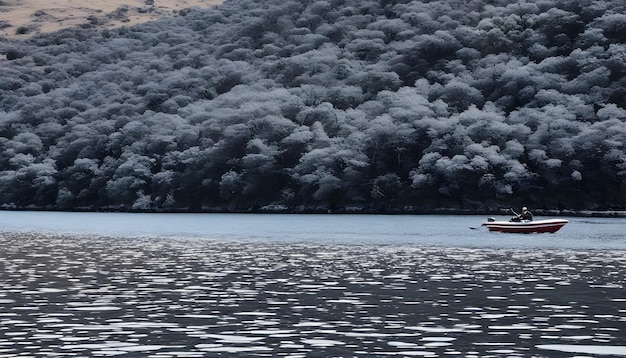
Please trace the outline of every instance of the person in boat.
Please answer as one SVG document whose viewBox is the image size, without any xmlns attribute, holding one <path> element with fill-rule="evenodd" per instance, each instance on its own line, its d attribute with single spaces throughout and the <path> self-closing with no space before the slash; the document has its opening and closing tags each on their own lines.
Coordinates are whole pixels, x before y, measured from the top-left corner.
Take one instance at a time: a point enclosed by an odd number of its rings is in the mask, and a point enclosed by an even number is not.
<svg viewBox="0 0 626 358">
<path fill-rule="evenodd" d="M 523 207 L 521 213 L 522 214 L 517 214 L 516 212 L 511 209 L 511 210 L 515 216 L 509 221 L 515 222 L 526 221 L 532 221 L 533 219 L 533 214 L 529 211 L 527 207 Z"/>
</svg>

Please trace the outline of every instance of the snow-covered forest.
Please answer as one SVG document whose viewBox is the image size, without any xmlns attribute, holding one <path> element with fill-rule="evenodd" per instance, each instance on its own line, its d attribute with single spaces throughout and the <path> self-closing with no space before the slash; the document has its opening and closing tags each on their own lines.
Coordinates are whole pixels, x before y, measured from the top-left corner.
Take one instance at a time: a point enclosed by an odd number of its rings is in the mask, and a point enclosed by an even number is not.
<svg viewBox="0 0 626 358">
<path fill-rule="evenodd" d="M 182 10 L 178 16 L 132 27 L 104 30 L 86 26 L 16 42 L 0 39 L 0 205 L 5 208 L 30 208 L 72 210 L 422 212 L 444 209 L 479 211 L 514 205 L 551 209 L 626 209 L 626 7 L 623 0 L 319 0 L 229 0 L 216 8 Z"/>
</svg>

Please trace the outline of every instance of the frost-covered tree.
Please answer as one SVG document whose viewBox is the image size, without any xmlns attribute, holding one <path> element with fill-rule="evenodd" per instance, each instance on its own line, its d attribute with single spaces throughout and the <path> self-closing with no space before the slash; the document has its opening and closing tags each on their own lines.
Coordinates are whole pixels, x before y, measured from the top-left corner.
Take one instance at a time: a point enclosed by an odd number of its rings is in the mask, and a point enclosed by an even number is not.
<svg viewBox="0 0 626 358">
<path fill-rule="evenodd" d="M 0 43 L 0 150 L 0 206 L 21 208 L 146 210 L 253 211 L 275 208 L 294 211 L 430 211 L 442 208 L 480 210 L 520 204 L 549 208 L 625 208 L 626 51 L 623 1 L 491 1 L 261 0 L 236 0 L 208 9 L 187 9 L 174 16 L 139 25 L 106 30 L 76 28 L 12 43 Z"/>
</svg>

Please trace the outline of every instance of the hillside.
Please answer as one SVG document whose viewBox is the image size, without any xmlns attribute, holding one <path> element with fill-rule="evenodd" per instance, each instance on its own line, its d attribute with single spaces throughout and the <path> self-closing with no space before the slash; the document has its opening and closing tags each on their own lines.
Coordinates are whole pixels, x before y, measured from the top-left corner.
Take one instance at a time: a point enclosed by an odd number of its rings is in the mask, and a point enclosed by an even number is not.
<svg viewBox="0 0 626 358">
<path fill-rule="evenodd" d="M 558 209 L 626 209 L 626 10 L 623 0 L 551 0 L 510 2 L 502 0 L 443 1 L 345 0 L 313 1 L 289 0 L 230 0 L 214 8 L 182 10 L 178 16 L 115 29 L 77 28 L 41 35 L 19 42 L 1 41 L 0 92 L 0 203 L 1 207 L 70 210 L 422 212 L 442 210 L 484 211 L 506 206 Z"/>
</svg>

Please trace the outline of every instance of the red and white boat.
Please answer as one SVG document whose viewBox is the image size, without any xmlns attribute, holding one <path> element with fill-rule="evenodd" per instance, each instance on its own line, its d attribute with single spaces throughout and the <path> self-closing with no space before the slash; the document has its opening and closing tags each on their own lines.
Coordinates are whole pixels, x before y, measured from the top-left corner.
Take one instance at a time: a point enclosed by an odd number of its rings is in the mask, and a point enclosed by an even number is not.
<svg viewBox="0 0 626 358">
<path fill-rule="evenodd" d="M 514 233 L 554 233 L 568 223 L 568 220 L 560 219 L 554 219 L 536 220 L 528 221 L 524 220 L 520 221 L 497 221 L 490 217 L 487 222 L 483 223 L 482 226 L 486 226 L 488 230 L 493 232 Z"/>
</svg>

